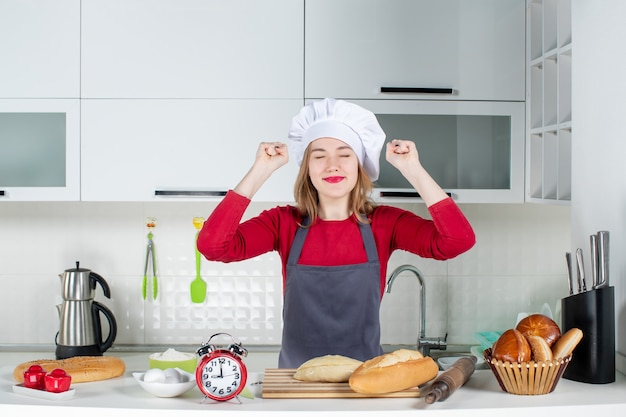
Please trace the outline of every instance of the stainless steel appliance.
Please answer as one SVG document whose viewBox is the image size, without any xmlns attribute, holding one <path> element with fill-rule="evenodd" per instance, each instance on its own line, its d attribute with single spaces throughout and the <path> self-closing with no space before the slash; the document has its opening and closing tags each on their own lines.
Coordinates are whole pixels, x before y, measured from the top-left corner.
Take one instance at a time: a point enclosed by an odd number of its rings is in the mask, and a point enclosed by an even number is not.
<svg viewBox="0 0 626 417">
<path fill-rule="evenodd" d="M 117 331 L 117 325 L 113 314 L 108 308 L 94 300 L 97 284 L 101 286 L 105 297 L 110 298 L 110 289 L 103 277 L 96 273 L 84 268 L 79 268 L 79 262 L 76 262 L 76 268 L 68 269 L 60 275 L 62 286 L 63 304 L 57 305 L 60 317 L 60 328 L 56 338 L 56 359 L 62 359 L 77 356 L 100 356 L 111 347 L 115 339 Z M 102 332 L 101 313 L 105 317 L 108 323 L 108 336 L 103 340 Z"/>
</svg>

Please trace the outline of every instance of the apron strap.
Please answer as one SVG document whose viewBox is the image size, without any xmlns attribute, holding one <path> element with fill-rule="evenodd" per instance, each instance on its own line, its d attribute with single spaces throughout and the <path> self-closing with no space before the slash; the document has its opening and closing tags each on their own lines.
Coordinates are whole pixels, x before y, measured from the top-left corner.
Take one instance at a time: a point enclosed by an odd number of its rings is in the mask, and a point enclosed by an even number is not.
<svg viewBox="0 0 626 417">
<path fill-rule="evenodd" d="M 309 228 L 307 227 L 299 227 L 297 231 L 291 246 L 289 255 L 287 263 L 289 265 L 296 265 L 300 257 L 304 242 L 306 238 Z M 307 215 L 307 217 L 303 219 L 302 225 L 306 226 L 310 223 L 310 219 Z"/>
<path fill-rule="evenodd" d="M 378 262 L 379 260 L 375 241 L 372 230 L 369 224 L 363 223 L 357 221 L 364 244 L 368 261 L 369 262 Z M 287 263 L 289 265 L 294 265 L 298 262 L 309 228 L 307 227 L 299 227 L 292 243 Z M 310 219 L 308 216 L 303 219 L 303 226 L 308 226 Z"/>
</svg>

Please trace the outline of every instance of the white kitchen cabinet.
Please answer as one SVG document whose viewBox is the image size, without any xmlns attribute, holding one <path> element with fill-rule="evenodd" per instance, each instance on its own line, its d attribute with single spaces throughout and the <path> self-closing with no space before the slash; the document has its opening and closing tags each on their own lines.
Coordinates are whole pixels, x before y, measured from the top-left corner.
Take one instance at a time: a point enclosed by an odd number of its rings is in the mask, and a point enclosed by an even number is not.
<svg viewBox="0 0 626 417">
<path fill-rule="evenodd" d="M 387 137 L 387 142 L 397 138 L 412 140 L 417 146 L 422 164 L 439 185 L 459 203 L 522 203 L 524 199 L 524 124 L 525 104 L 521 102 L 439 101 L 413 100 L 360 100 L 354 102 L 374 112 Z M 412 202 L 418 201 L 419 195 L 397 169 L 386 161 L 383 152 L 379 179 L 375 182 L 374 198 L 383 203 Z"/>
<path fill-rule="evenodd" d="M 232 1 L 210 0 L 82 0 L 82 77 L 81 82 L 82 98 L 274 98 L 286 99 L 301 98 L 303 85 L 304 9 L 303 0 L 242 0 Z"/>
<path fill-rule="evenodd" d="M 83 201 L 168 201 L 195 200 L 199 198 L 218 199 L 237 184 L 253 163 L 258 145 L 261 141 L 286 141 L 291 119 L 303 105 L 302 100 L 213 100 L 85 99 L 82 103 L 82 143 L 81 188 Z M 297 169 L 294 161 L 290 161 L 270 178 L 254 197 L 254 201 L 293 201 L 293 190 Z"/>
<path fill-rule="evenodd" d="M 528 62 L 527 73 L 528 84 L 527 99 L 527 119 L 526 126 L 527 134 L 526 201 L 536 203 L 559 204 L 570 205 L 571 195 L 572 106 L 571 84 L 572 80 L 572 55 L 571 4 L 570 0 L 527 0 L 528 23 L 527 36 L 527 58 Z"/>
<path fill-rule="evenodd" d="M 305 98 L 400 99 L 507 101 L 525 101 L 525 5 L 524 0 L 312 0 L 306 2 L 305 17 Z M 381 92 L 382 87 L 417 88 L 418 92 Z M 453 93 L 422 92 L 418 89 L 451 89 Z"/>
<path fill-rule="evenodd" d="M 47 1 L 25 0 L 1 0 L 0 8 L 0 98 L 78 98 L 80 90 L 80 0 L 63 0 Z"/>
<path fill-rule="evenodd" d="M 78 99 L 0 99 L 0 201 L 76 201 L 80 199 L 80 105 Z"/>
</svg>

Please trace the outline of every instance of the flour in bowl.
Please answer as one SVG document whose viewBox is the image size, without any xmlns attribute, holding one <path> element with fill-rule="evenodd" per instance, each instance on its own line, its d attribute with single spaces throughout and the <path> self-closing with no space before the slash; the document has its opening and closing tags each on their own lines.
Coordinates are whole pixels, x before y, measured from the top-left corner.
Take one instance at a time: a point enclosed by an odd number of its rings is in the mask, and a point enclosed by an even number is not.
<svg viewBox="0 0 626 417">
<path fill-rule="evenodd" d="M 190 353 L 180 352 L 172 348 L 168 348 L 165 352 L 159 353 L 155 353 L 149 356 L 151 359 L 163 361 L 184 361 L 194 359 L 195 355 Z"/>
</svg>

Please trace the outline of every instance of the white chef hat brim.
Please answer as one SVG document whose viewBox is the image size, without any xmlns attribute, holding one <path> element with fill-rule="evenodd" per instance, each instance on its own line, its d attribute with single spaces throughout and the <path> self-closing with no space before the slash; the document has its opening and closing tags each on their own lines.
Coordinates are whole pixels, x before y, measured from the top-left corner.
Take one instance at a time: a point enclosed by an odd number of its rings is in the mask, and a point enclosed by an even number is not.
<svg viewBox="0 0 626 417">
<path fill-rule="evenodd" d="M 338 139 L 349 145 L 354 151 L 369 177 L 374 181 L 379 177 L 379 163 L 380 155 L 386 136 L 373 113 L 355 104 L 330 98 L 306 104 L 293 119 L 289 135 L 291 151 L 299 165 L 301 165 L 304 152 L 311 142 L 322 137 L 330 137 Z"/>
<path fill-rule="evenodd" d="M 349 145 L 356 154 L 361 164 L 364 162 L 364 152 L 360 137 L 355 131 L 345 124 L 336 120 L 323 120 L 315 123 L 305 130 L 302 142 L 307 144 L 305 147 L 316 139 L 327 137 L 338 139 Z M 297 163 L 301 165 L 302 155 L 299 154 L 300 158 Z"/>
</svg>

